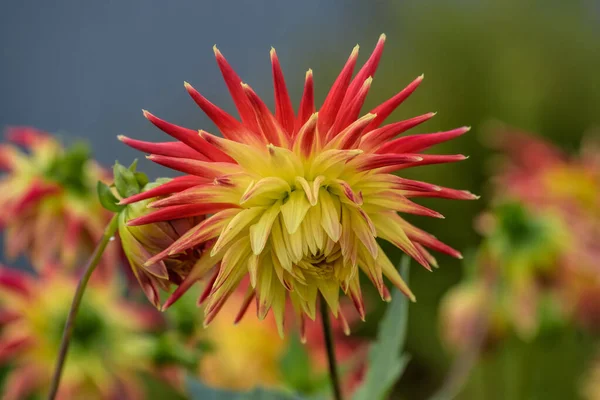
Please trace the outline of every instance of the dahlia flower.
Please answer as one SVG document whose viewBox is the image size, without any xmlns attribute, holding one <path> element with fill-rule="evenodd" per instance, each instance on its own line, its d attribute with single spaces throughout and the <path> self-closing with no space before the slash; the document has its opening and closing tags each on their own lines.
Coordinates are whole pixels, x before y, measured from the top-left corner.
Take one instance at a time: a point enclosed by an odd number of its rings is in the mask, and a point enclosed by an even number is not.
<svg viewBox="0 0 600 400">
<path fill-rule="evenodd" d="M 496 197 L 500 200 L 517 201 L 535 218 L 555 227 L 554 231 L 560 242 L 554 245 L 554 262 L 546 275 L 544 291 L 553 293 L 559 303 L 566 308 L 565 312 L 587 328 L 600 329 L 600 308 L 597 304 L 600 299 L 600 269 L 597 261 L 600 257 L 600 249 L 597 244 L 597 239 L 600 235 L 600 163 L 598 157 L 600 146 L 592 141 L 583 144 L 580 156 L 570 157 L 550 143 L 521 132 L 507 131 L 500 135 L 503 145 L 499 146 L 506 158 L 504 168 L 496 178 L 496 183 L 501 189 Z"/>
<path fill-rule="evenodd" d="M 83 398 L 88 399 L 143 398 L 137 373 L 148 370 L 151 364 L 153 348 L 152 339 L 145 333 L 156 323 L 156 314 L 150 313 L 119 298 L 118 288 L 104 280 L 91 282 L 83 301 L 81 311 L 76 321 L 69 353 L 58 394 L 59 399 Z M 0 363 L 8 367 L 9 371 L 5 379 L 2 398 L 6 400 L 29 398 L 36 395 L 45 395 L 48 391 L 62 335 L 62 331 L 77 282 L 62 271 L 46 268 L 43 275 L 36 277 L 14 269 L 0 266 Z"/>
<path fill-rule="evenodd" d="M 128 226 L 127 222 L 133 219 L 141 219 L 151 211 L 147 206 L 154 199 L 146 199 L 126 206 L 119 214 L 118 230 L 123 250 L 133 273 L 149 301 L 160 309 L 160 301 L 159 288 L 167 291 L 172 283 L 180 284 L 187 275 L 199 257 L 199 250 L 194 249 L 159 260 L 151 264 L 144 264 L 150 257 L 159 253 L 170 246 L 179 238 L 200 221 L 200 217 L 176 218 L 140 226 Z M 155 183 L 148 183 L 143 190 L 149 190 L 159 185 L 159 182 L 168 183 L 169 179 L 162 179 Z"/>
<path fill-rule="evenodd" d="M 10 128 L 6 135 L 11 144 L 0 144 L 0 169 L 7 171 L 0 179 L 0 225 L 5 231 L 6 254 L 12 258 L 26 253 L 36 269 L 55 262 L 72 268 L 80 258 L 88 255 L 102 235 L 104 228 L 110 217 L 97 200 L 95 188 L 96 181 L 106 179 L 106 173 L 89 158 L 87 150 L 76 146 L 66 150 L 50 135 L 31 128 Z M 116 252 L 111 249 L 105 257 L 105 267 L 115 265 Z M 18 146 L 25 148 L 27 152 L 22 151 Z"/>
<path fill-rule="evenodd" d="M 129 221 L 134 225 L 167 220 L 176 216 L 206 216 L 204 220 L 162 252 L 147 261 L 147 265 L 198 246 L 207 248 L 186 279 L 165 303 L 164 308 L 172 304 L 196 281 L 214 270 L 206 298 L 205 323 L 209 323 L 245 276 L 249 276 L 248 296 L 257 298 L 258 318 L 264 318 L 271 308 L 282 333 L 286 296 L 290 299 L 300 318 L 315 318 L 318 292 L 324 298 L 334 316 L 338 316 L 340 287 L 353 300 L 360 315 L 364 318 L 359 269 L 372 281 L 384 300 L 390 297 L 383 279 L 384 275 L 414 301 L 414 296 L 375 239 L 380 238 L 390 242 L 428 269 L 437 263 L 426 247 L 458 258 L 461 254 L 405 220 L 397 212 L 442 218 L 439 213 L 413 202 L 411 198 L 426 197 L 475 199 L 471 193 L 403 178 L 392 173 L 413 167 L 464 160 L 464 155 L 434 155 L 420 153 L 432 146 L 464 134 L 470 128 L 464 127 L 439 133 L 394 137 L 430 119 L 434 112 L 382 126 L 383 120 L 421 84 L 422 76 L 391 98 L 364 115 L 360 114 L 383 50 L 385 38 L 382 34 L 373 53 L 356 75 L 352 77 L 358 54 L 358 46 L 354 49 L 319 110 L 315 111 L 312 70 L 308 70 L 298 111 L 294 112 L 275 49 L 270 51 L 275 95 L 274 115 L 250 86 L 240 79 L 218 49 L 214 48 L 217 63 L 242 120 L 240 121 L 210 102 L 188 83 L 184 85 L 191 97 L 216 125 L 223 137 L 174 125 L 144 111 L 144 116 L 157 127 L 175 138 L 176 142 L 152 143 L 121 137 L 130 146 L 151 154 L 148 159 L 187 174 L 123 202 L 127 204 L 158 196 L 166 196 L 148 205 L 156 209 L 143 219 Z"/>
<path fill-rule="evenodd" d="M 597 261 L 600 257 L 597 242 L 600 232 L 600 164 L 592 142 L 583 147 L 587 150 L 578 157 L 569 157 L 556 147 L 534 136 L 510 130 L 497 132 L 493 135 L 504 158 L 493 180 L 495 190 L 493 207 L 478 218 L 477 225 L 485 238 L 477 254 L 478 276 L 464 287 L 451 291 L 443 303 L 442 318 L 455 322 L 442 322 L 443 326 L 462 325 L 458 320 L 467 317 L 465 309 L 480 307 L 481 298 L 467 294 L 466 290 L 480 290 L 485 275 L 490 272 L 498 277 L 494 295 L 487 294 L 490 309 L 502 320 L 504 325 L 513 329 L 522 339 L 531 340 L 540 332 L 573 321 L 586 328 L 598 330 L 600 325 L 600 272 Z M 450 304 L 453 305 L 455 315 L 451 317 Z M 464 304 L 459 308 L 458 301 Z"/>
</svg>

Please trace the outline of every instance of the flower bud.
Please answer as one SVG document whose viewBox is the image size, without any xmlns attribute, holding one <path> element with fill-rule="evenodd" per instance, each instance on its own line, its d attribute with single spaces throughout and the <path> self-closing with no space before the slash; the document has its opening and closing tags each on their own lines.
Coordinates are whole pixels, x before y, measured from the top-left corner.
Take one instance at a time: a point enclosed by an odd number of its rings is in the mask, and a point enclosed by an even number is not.
<svg viewBox="0 0 600 400">
<path fill-rule="evenodd" d="M 168 248 L 185 233 L 199 222 L 199 218 L 192 217 L 156 222 L 139 226 L 134 226 L 127 224 L 132 220 L 143 217 L 153 211 L 148 205 L 157 198 L 153 198 L 127 205 L 119 215 L 119 233 L 124 252 L 132 270 L 146 296 L 155 307 L 160 308 L 160 300 L 158 288 L 168 291 L 171 283 L 179 285 L 187 276 L 202 252 L 198 249 L 193 248 L 181 253 L 170 255 L 161 260 L 148 262 L 152 257 Z M 144 191 L 155 187 L 159 183 L 152 183 L 144 186 Z M 160 183 L 165 183 L 162 179 Z"/>
</svg>

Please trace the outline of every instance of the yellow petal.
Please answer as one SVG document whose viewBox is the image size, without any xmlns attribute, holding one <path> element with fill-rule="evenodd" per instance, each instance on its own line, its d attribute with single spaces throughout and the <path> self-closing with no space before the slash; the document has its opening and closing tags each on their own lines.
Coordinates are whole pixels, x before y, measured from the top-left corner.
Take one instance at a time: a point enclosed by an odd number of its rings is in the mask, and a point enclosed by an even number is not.
<svg viewBox="0 0 600 400">
<path fill-rule="evenodd" d="M 272 204 L 274 200 L 279 200 L 286 196 L 291 190 L 290 186 L 284 179 L 277 177 L 267 177 L 260 180 L 247 188 L 246 192 L 242 196 L 239 203 L 242 204 L 246 207 L 261 206 Z"/>
<path fill-rule="evenodd" d="M 224 228 L 211 252 L 211 256 L 215 254 L 226 245 L 229 243 L 264 211 L 264 208 L 260 207 L 253 207 L 255 208 L 245 209 L 239 212 L 236 216 L 232 218 L 228 225 Z"/>
<path fill-rule="evenodd" d="M 297 231 L 305 216 L 310 206 L 310 204 L 303 190 L 296 190 L 290 194 L 285 204 L 281 207 L 281 211 L 287 232 L 291 234 Z"/>
<path fill-rule="evenodd" d="M 327 190 L 321 187 L 320 191 L 319 202 L 321 206 L 321 225 L 327 234 L 334 242 L 338 241 L 341 235 L 342 227 L 340 223 L 339 206 L 334 200 Z"/>
<path fill-rule="evenodd" d="M 260 218 L 258 222 L 250 227 L 249 233 L 250 235 L 250 241 L 254 254 L 260 254 L 263 250 L 269 237 L 273 223 L 279 214 L 281 206 L 281 201 L 278 201 L 267 209 Z"/>
</svg>

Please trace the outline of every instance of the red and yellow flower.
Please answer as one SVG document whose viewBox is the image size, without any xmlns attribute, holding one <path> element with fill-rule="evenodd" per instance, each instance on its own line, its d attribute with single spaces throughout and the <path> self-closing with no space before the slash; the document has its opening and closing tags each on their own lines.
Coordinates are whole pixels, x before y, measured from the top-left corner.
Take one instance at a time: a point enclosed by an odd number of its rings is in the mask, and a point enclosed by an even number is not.
<svg viewBox="0 0 600 400">
<path fill-rule="evenodd" d="M 489 312 L 494 314 L 500 325 L 512 328 L 522 339 L 531 340 L 541 331 L 573 322 L 586 329 L 600 330 L 600 269 L 597 261 L 600 257 L 597 239 L 600 235 L 600 165 L 597 148 L 590 142 L 579 157 L 569 157 L 557 148 L 541 139 L 521 132 L 506 131 L 496 133 L 497 143 L 504 157 L 501 168 L 493 179 L 496 204 L 478 219 L 478 225 L 484 237 L 475 261 L 478 269 L 476 278 L 449 292 L 441 310 L 443 328 L 465 326 L 464 321 L 472 319 L 472 311 L 486 303 Z M 496 276 L 494 290 L 482 290 L 484 275 L 491 274 Z M 443 335 L 458 348 L 462 344 L 451 338 L 451 332 L 443 331 Z M 492 326 L 492 333 L 502 332 Z M 463 337 L 462 342 L 469 341 L 470 337 Z"/>
<path fill-rule="evenodd" d="M 119 298 L 118 287 L 103 280 L 90 282 L 77 318 L 58 395 L 59 399 L 84 398 L 88 399 L 143 398 L 143 393 L 137 373 L 151 369 L 154 346 L 148 332 L 157 322 L 156 315 L 138 307 Z M 2 395 L 3 400 L 23 399 L 36 394 L 45 395 L 48 391 L 61 340 L 63 329 L 77 282 L 60 271 L 50 268 L 45 268 L 44 274 L 36 277 L 14 269 L 0 266 L 0 362 L 9 368 Z"/>
<path fill-rule="evenodd" d="M 495 179 L 500 190 L 497 199 L 519 202 L 533 218 L 544 221 L 554 229 L 548 239 L 554 241 L 552 257 L 547 268 L 544 291 L 553 293 L 567 315 L 571 315 L 583 325 L 595 329 L 600 329 L 600 309 L 597 305 L 600 300 L 600 270 L 598 262 L 600 251 L 597 239 L 600 235 L 600 163 L 597 155 L 600 148 L 596 142 L 583 143 L 581 156 L 571 158 L 549 143 L 524 133 L 511 131 L 504 133 L 501 148 L 506 156 L 505 168 Z"/>
<path fill-rule="evenodd" d="M 403 219 L 397 212 L 442 218 L 439 213 L 413 202 L 412 198 L 427 197 L 475 199 L 471 193 L 403 178 L 392 173 L 413 167 L 464 160 L 464 155 L 433 155 L 421 153 L 434 145 L 457 137 L 468 131 L 468 127 L 437 133 L 395 137 L 433 117 L 431 113 L 382 126 L 383 121 L 421 84 L 422 76 L 416 79 L 402 91 L 361 117 L 360 113 L 382 53 L 386 37 L 382 35 L 372 55 L 353 78 L 353 71 L 358 57 L 358 46 L 354 49 L 319 110 L 315 111 L 312 70 L 308 70 L 298 112 L 294 112 L 275 49 L 270 52 L 275 90 L 275 114 L 271 112 L 250 86 L 242 82 L 218 49 L 214 48 L 216 59 L 240 116 L 241 122 L 213 104 L 186 82 L 185 88 L 195 102 L 215 122 L 223 137 L 174 125 L 144 111 L 145 117 L 158 128 L 175 138 L 176 142 L 152 143 L 120 137 L 128 145 L 151 154 L 148 158 L 160 164 L 187 174 L 123 202 L 127 204 L 159 196 L 165 197 L 149 204 L 155 211 L 129 224 L 138 225 L 186 216 L 207 216 L 204 220 L 162 252 L 147 261 L 148 265 L 199 246 L 207 248 L 188 276 L 163 306 L 168 307 L 196 281 L 213 271 L 205 312 L 205 324 L 211 321 L 244 278 L 249 275 L 248 298 L 257 297 L 258 315 L 262 320 L 272 308 L 280 332 L 282 332 L 286 297 L 290 299 L 300 318 L 315 318 L 317 295 L 322 295 L 336 317 L 339 310 L 339 288 L 352 298 L 360 315 L 365 318 L 359 275 L 361 269 L 373 283 L 384 300 L 390 297 L 383 280 L 384 275 L 413 300 L 413 295 L 377 242 L 376 237 L 389 241 L 428 269 L 437 264 L 427 247 L 458 258 L 460 253 Z"/>
<path fill-rule="evenodd" d="M 6 254 L 12 258 L 26 253 L 35 267 L 39 269 L 50 263 L 58 263 L 69 268 L 88 255 L 102 235 L 104 228 L 110 217 L 97 200 L 95 185 L 97 181 L 106 179 L 106 173 L 92 161 L 84 148 L 75 146 L 66 150 L 50 135 L 32 128 L 20 127 L 7 130 L 7 137 L 11 144 L 0 144 L 0 169 L 7 171 L 0 179 L 0 225 L 5 231 Z M 111 246 L 105 259 L 103 270 L 116 264 L 117 250 Z"/>
</svg>

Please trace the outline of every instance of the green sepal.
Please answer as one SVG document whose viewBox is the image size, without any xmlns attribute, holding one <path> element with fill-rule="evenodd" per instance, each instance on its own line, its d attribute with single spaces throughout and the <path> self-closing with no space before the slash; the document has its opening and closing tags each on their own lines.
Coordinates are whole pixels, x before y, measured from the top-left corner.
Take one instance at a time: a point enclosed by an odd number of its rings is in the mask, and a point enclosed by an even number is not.
<svg viewBox="0 0 600 400">
<path fill-rule="evenodd" d="M 126 198 L 134 195 L 140 193 L 141 187 L 136 177 L 134 172 L 120 164 L 116 162 L 113 168 L 114 178 L 114 183 L 117 190 L 119 194 L 122 198 Z"/>
<path fill-rule="evenodd" d="M 117 213 L 124 209 L 125 205 L 118 205 L 119 201 L 115 195 L 112 192 L 111 188 L 106 184 L 98 180 L 97 185 L 97 191 L 99 200 L 102 206 L 106 209 L 113 212 Z"/>
</svg>

